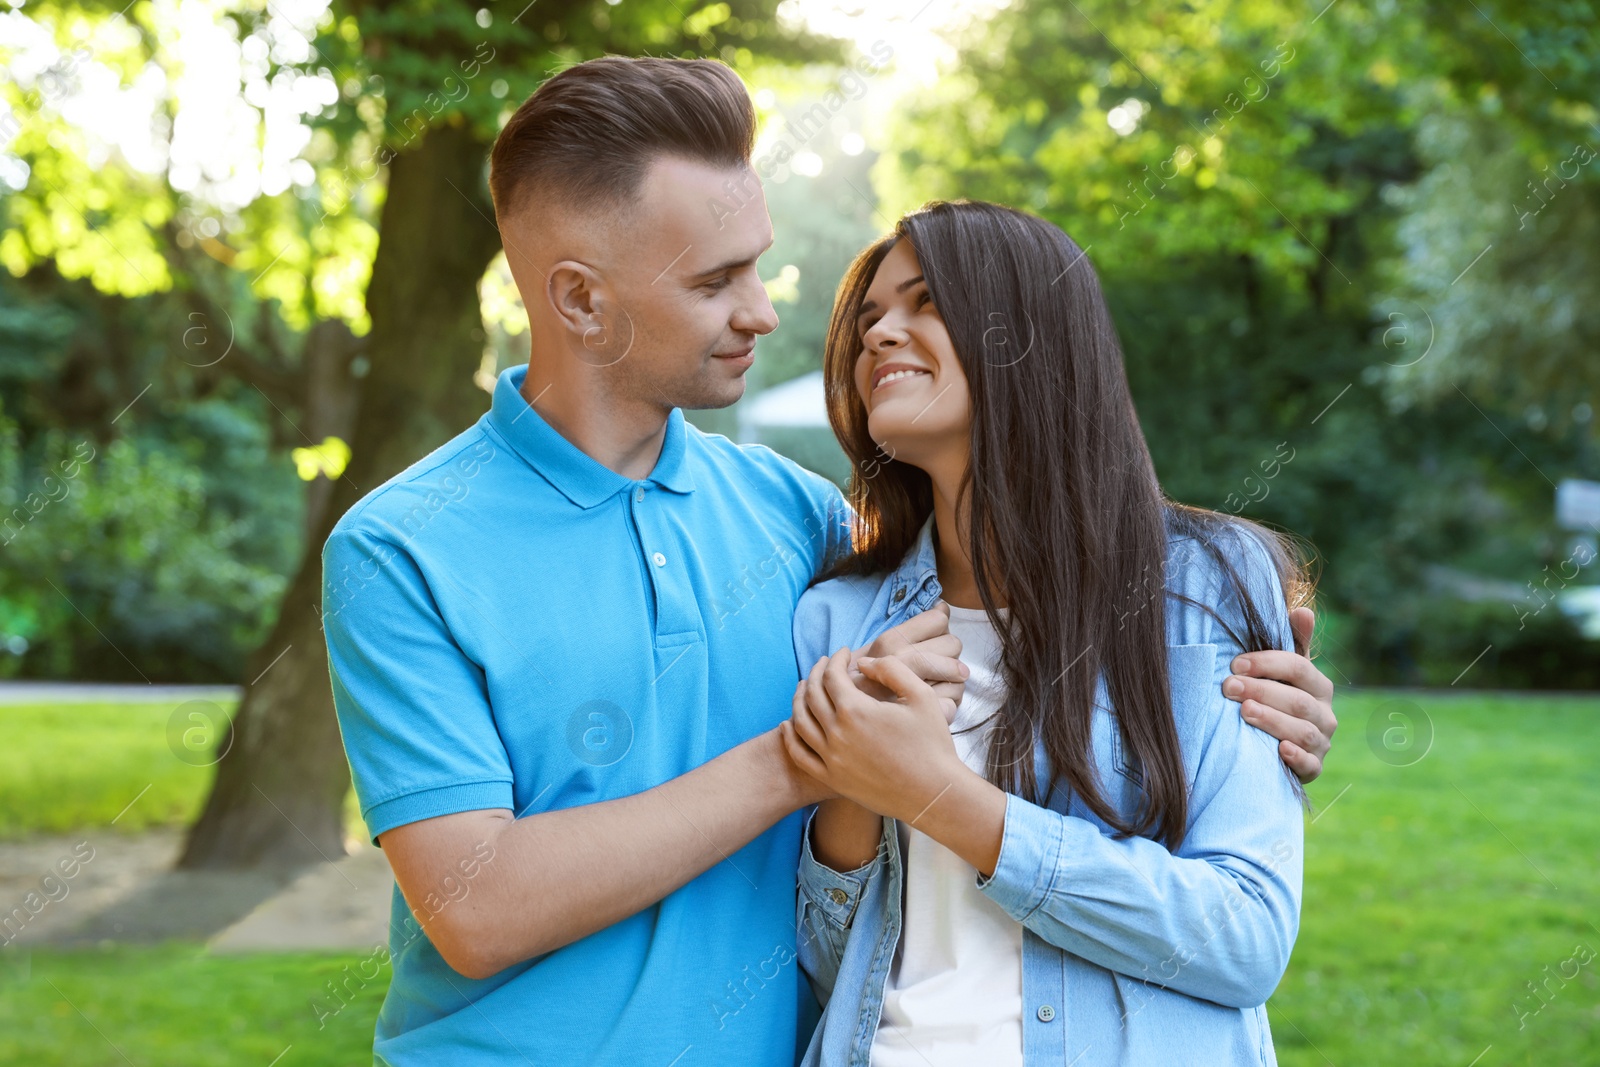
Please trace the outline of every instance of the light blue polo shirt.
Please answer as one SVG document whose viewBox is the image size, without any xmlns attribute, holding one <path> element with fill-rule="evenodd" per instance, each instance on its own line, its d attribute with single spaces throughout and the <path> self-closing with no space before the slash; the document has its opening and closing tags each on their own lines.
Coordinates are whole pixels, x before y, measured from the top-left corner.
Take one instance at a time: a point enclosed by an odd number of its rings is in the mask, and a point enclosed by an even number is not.
<svg viewBox="0 0 1600 1067">
<path fill-rule="evenodd" d="M 512 809 L 519 817 L 637 794 L 685 773 L 787 719 L 797 675 L 791 636 L 795 603 L 825 559 L 848 545 L 848 509 L 834 485 L 768 449 L 701 432 L 672 410 L 658 463 L 647 479 L 629 480 L 590 458 L 550 427 L 519 393 L 526 366 L 499 375 L 491 409 L 472 427 L 369 494 L 341 519 L 324 547 L 324 620 L 335 704 L 363 815 L 373 835 L 414 821 L 476 809 Z M 391 923 L 392 981 L 376 1026 L 375 1060 L 389 1065 L 611 1065 L 792 1067 L 817 1018 L 816 1003 L 795 962 L 795 895 L 800 819 L 796 812 L 656 905 L 579 941 L 475 982 L 445 965 L 395 887 Z M 462 877 L 436 896 L 440 910 L 469 894 L 477 863 L 465 856 Z"/>
</svg>

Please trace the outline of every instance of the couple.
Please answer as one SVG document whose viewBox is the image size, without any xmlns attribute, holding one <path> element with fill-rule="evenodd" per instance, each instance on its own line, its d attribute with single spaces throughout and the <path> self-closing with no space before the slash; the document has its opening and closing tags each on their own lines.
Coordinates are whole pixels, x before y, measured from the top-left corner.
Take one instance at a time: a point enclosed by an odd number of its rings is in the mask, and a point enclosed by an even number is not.
<svg viewBox="0 0 1600 1067">
<path fill-rule="evenodd" d="M 1117 338 L 1091 267 L 1067 235 L 1039 219 L 990 204 L 930 204 L 860 255 L 841 286 L 824 355 L 831 420 L 855 467 L 848 504 L 833 485 L 760 446 L 740 446 L 686 424 L 681 409 L 725 407 L 740 398 L 756 339 L 778 325 L 756 267 L 772 228 L 753 168 L 754 108 L 735 73 L 713 61 L 601 58 L 556 74 L 515 112 L 494 146 L 489 173 L 498 226 L 531 323 L 530 363 L 501 374 L 484 418 L 352 507 L 324 546 L 324 619 L 335 704 L 364 819 L 394 869 L 390 987 L 376 1025 L 378 1064 L 636 1065 L 1273 1063 L 1264 1003 L 1282 975 L 1299 922 L 1303 793 L 1332 737 L 1331 686 L 1304 655 L 1312 615 L 1286 606 L 1306 588 L 1291 554 L 1266 530 L 1162 499 L 1128 393 Z"/>
</svg>

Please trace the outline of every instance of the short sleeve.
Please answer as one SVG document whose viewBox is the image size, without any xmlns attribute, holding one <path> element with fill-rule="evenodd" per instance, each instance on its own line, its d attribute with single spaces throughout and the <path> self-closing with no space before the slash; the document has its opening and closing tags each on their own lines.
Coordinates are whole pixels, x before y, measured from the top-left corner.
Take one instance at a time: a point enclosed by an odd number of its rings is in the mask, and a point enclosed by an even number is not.
<svg viewBox="0 0 1600 1067">
<path fill-rule="evenodd" d="M 324 546 L 323 620 L 334 703 L 361 811 L 373 838 L 396 826 L 462 811 L 513 808 L 512 774 L 487 695 L 484 674 L 455 641 L 415 560 L 404 548 L 341 522 Z"/>
<path fill-rule="evenodd" d="M 838 487 L 822 476 L 808 472 L 813 511 L 805 519 L 806 529 L 816 552 L 816 565 L 813 578 L 851 551 L 851 533 L 855 515 Z"/>
</svg>

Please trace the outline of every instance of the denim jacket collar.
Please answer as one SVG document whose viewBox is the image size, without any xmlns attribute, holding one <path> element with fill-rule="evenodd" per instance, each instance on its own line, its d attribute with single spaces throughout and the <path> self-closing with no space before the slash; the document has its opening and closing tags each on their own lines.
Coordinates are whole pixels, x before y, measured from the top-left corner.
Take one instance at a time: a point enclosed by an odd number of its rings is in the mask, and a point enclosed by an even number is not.
<svg viewBox="0 0 1600 1067">
<path fill-rule="evenodd" d="M 884 584 L 887 594 L 884 606 L 885 617 L 893 619 L 897 614 L 903 618 L 923 612 L 942 594 L 942 588 L 937 577 L 937 560 L 933 541 L 936 517 L 930 513 L 913 545 Z"/>
</svg>

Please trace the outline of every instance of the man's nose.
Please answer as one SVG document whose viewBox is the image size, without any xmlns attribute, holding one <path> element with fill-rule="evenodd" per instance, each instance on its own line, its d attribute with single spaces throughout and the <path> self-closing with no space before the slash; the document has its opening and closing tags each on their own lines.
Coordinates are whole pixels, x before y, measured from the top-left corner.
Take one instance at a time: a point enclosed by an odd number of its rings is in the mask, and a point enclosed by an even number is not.
<svg viewBox="0 0 1600 1067">
<path fill-rule="evenodd" d="M 779 324 L 779 319 L 765 286 L 757 279 L 751 297 L 744 302 L 734 320 L 730 325 L 739 332 L 751 332 L 761 335 L 770 334 Z"/>
</svg>

